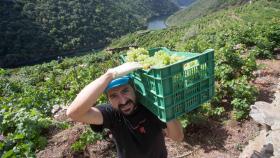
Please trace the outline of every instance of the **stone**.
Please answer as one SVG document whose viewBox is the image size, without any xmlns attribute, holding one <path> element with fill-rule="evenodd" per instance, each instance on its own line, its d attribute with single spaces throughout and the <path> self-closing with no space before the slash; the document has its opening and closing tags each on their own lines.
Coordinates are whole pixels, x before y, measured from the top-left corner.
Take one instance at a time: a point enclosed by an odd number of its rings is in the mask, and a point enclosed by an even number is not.
<svg viewBox="0 0 280 158">
<path fill-rule="evenodd" d="M 251 105 L 251 110 L 249 115 L 257 122 L 268 128 L 265 129 L 267 130 L 262 130 L 259 136 L 257 136 L 254 140 L 250 141 L 249 140 L 249 145 L 245 147 L 243 152 L 241 153 L 239 157 L 241 158 L 245 157 L 256 158 L 269 158 L 271 157 L 276 158 L 280 158 L 280 83 L 278 83 L 277 88 L 277 89 L 274 95 L 275 97 L 272 103 L 269 103 L 261 101 L 256 102 L 254 105 Z M 260 149 L 261 145 L 263 147 Z"/>
<path fill-rule="evenodd" d="M 52 111 L 52 115 L 53 114 L 57 113 L 61 108 L 60 105 L 56 105 L 58 104 L 54 105 L 53 106 L 51 113 Z"/>
<path fill-rule="evenodd" d="M 269 158 L 273 156 L 274 149 L 272 144 L 271 143 L 267 143 L 269 144 L 263 145 L 263 147 L 260 152 L 256 151 L 254 151 L 250 158 Z"/>
<path fill-rule="evenodd" d="M 261 124 L 266 124 L 270 126 L 273 126 L 275 122 L 276 122 L 280 121 L 280 109 L 279 107 L 274 105 L 266 102 L 260 101 L 251 106 L 251 110 L 249 115 L 257 122 Z"/>
<path fill-rule="evenodd" d="M 265 130 L 262 130 L 258 136 L 254 139 L 249 141 L 248 145 L 244 148 L 242 153 L 239 156 L 239 158 L 250 158 L 252 156 L 257 157 L 258 154 L 254 151 L 261 151 L 262 148 L 265 143 L 266 134 L 267 134 Z"/>
<path fill-rule="evenodd" d="M 268 143 L 273 144 L 273 148 L 274 150 L 273 154 L 275 158 L 280 158 L 280 130 L 272 131 L 274 130 L 270 131 L 269 130 L 268 136 L 266 138 L 266 143 Z"/>
<path fill-rule="evenodd" d="M 280 54 L 277 54 L 276 57 L 277 60 L 280 60 Z"/>
</svg>

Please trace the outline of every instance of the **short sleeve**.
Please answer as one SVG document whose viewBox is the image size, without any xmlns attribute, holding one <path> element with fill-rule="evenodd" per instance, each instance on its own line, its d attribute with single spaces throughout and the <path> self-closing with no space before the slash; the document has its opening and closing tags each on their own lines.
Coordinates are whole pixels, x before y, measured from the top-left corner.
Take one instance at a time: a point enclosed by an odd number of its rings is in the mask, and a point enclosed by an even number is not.
<svg viewBox="0 0 280 158">
<path fill-rule="evenodd" d="M 102 104 L 104 105 L 99 105 L 95 107 L 97 108 L 101 111 L 103 118 L 103 124 L 101 125 L 96 125 L 92 124 L 90 125 L 91 129 L 95 132 L 102 132 L 104 128 L 108 128 L 108 129 L 112 128 L 112 124 L 113 125 L 115 120 L 116 120 L 117 113 L 111 106 L 107 104 Z"/>
<path fill-rule="evenodd" d="M 158 117 L 154 115 L 154 120 L 156 123 L 160 128 L 165 129 L 167 128 L 167 124 L 159 119 Z"/>
</svg>

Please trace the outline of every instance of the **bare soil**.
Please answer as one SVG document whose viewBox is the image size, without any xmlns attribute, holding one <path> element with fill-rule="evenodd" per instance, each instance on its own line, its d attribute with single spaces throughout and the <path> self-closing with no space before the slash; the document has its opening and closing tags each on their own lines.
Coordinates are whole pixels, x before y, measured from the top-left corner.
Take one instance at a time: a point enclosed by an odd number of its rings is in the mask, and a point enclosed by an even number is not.
<svg viewBox="0 0 280 158">
<path fill-rule="evenodd" d="M 254 139 L 259 133 L 262 127 L 251 119 L 246 120 L 242 122 L 239 122 L 229 119 L 221 121 L 210 119 L 201 124 L 191 124 L 185 130 L 185 141 L 178 143 L 166 138 L 166 144 L 168 151 L 168 157 L 173 158 L 199 158 L 203 157 L 212 158 L 227 158 L 238 157 L 244 147 L 248 144 L 249 140 Z M 94 144 L 88 145 L 84 151 L 79 153 L 71 151 L 71 146 L 79 137 L 82 132 L 86 129 L 86 125 L 79 123 L 73 123 L 73 127 L 66 130 L 61 131 L 49 132 L 49 139 L 48 146 L 43 150 L 37 152 L 37 157 L 48 158 L 76 157 L 105 158 L 109 158 L 116 157 L 116 151 L 114 143 L 110 139 L 98 141 Z M 259 90 L 260 92 L 257 98 L 258 101 L 263 101 L 272 102 L 276 86 L 276 84 L 280 82 L 280 60 L 259 60 L 257 62 L 261 69 L 255 72 L 256 79 L 253 82 Z M 57 120 L 67 120 L 64 109 L 59 112 L 60 114 L 56 116 Z"/>
</svg>

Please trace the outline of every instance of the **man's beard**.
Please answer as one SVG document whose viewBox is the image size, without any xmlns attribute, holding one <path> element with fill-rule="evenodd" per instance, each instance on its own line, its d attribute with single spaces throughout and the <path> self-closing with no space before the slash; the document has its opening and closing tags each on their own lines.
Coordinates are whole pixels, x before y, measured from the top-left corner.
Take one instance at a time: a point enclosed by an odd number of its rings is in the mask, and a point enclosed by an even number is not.
<svg viewBox="0 0 280 158">
<path fill-rule="evenodd" d="M 137 106 L 136 106 L 135 102 L 134 102 L 130 99 L 128 99 L 125 104 L 119 104 L 118 106 L 118 110 L 122 113 L 126 115 L 130 115 L 133 114 Z M 133 108 L 129 113 L 124 113 L 121 109 L 126 106 L 128 105 L 129 104 L 133 105 L 132 109 Z"/>
</svg>

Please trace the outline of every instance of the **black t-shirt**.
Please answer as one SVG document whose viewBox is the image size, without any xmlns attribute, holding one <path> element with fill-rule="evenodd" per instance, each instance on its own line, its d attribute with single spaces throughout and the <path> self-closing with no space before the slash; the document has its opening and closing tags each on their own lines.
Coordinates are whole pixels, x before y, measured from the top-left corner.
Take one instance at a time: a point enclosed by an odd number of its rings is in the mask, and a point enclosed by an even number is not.
<svg viewBox="0 0 280 158">
<path fill-rule="evenodd" d="M 96 107 L 102 112 L 103 118 L 103 125 L 91 125 L 91 128 L 96 132 L 100 132 L 104 127 L 110 130 L 114 138 L 117 147 L 118 157 L 121 158 L 167 158 L 167 152 L 164 137 L 162 129 L 166 128 L 166 124 L 162 122 L 153 114 L 143 106 L 138 106 L 134 113 L 130 115 L 124 115 L 111 107 L 110 105 L 102 105 Z"/>
</svg>

